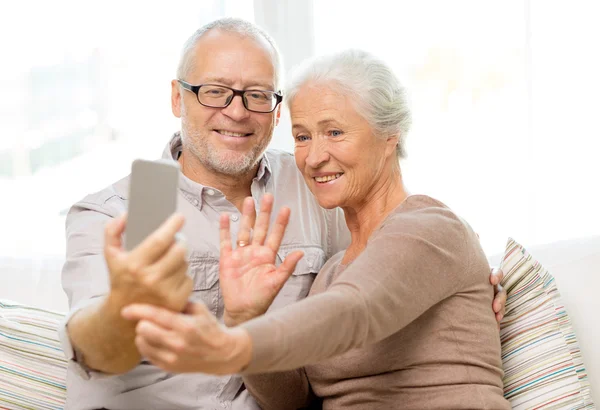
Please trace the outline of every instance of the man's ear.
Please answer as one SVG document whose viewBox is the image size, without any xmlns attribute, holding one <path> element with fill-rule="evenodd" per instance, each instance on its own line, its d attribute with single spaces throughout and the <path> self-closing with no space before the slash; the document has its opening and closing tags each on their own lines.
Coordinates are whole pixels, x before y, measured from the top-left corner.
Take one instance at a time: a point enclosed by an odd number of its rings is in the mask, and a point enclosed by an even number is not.
<svg viewBox="0 0 600 410">
<path fill-rule="evenodd" d="M 172 90 L 171 97 L 171 101 L 172 111 L 175 117 L 180 118 L 181 116 L 181 108 L 182 100 L 181 89 L 178 81 L 174 79 L 171 82 Z"/>
</svg>

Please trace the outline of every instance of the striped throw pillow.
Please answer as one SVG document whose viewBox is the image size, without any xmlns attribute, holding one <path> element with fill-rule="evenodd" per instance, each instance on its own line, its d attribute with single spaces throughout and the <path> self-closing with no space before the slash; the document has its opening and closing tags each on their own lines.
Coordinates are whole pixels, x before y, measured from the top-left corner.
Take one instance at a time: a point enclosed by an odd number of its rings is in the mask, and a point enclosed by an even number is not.
<svg viewBox="0 0 600 410">
<path fill-rule="evenodd" d="M 501 324 L 502 357 L 504 370 L 504 394 L 514 409 L 591 409 L 595 408 L 590 395 L 590 388 L 579 346 L 553 276 L 518 243 L 509 238 L 501 267 L 504 273 L 503 285 L 507 292 L 506 314 Z"/>
<path fill-rule="evenodd" d="M 0 299 L 0 408 L 15 409 L 40 409 L 56 410 L 64 408 L 66 396 L 66 388 L 65 384 L 67 364 L 57 334 L 58 326 L 64 315 L 59 313 L 20 305 L 9 301 Z"/>
</svg>

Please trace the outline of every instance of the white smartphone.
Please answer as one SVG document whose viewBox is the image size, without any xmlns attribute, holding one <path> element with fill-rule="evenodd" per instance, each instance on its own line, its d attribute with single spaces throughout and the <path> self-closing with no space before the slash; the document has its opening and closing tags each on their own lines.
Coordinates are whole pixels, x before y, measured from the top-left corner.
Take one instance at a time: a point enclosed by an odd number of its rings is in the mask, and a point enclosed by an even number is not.
<svg viewBox="0 0 600 410">
<path fill-rule="evenodd" d="M 128 214 L 125 232 L 125 249 L 129 251 L 133 249 L 138 245 L 177 210 L 178 185 L 180 168 L 178 162 L 165 160 L 151 161 L 138 159 L 133 162 L 130 180 L 128 204 Z"/>
</svg>

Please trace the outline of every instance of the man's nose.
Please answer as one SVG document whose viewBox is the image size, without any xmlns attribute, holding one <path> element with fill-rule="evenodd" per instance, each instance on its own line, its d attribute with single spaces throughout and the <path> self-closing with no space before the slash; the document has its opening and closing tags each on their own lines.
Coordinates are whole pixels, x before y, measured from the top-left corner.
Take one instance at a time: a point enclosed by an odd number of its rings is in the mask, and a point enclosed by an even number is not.
<svg viewBox="0 0 600 410">
<path fill-rule="evenodd" d="M 250 113 L 245 107 L 243 103 L 242 96 L 233 96 L 233 98 L 229 105 L 221 110 L 222 113 L 230 118 L 235 121 L 240 121 L 244 119 L 249 117 Z"/>
</svg>

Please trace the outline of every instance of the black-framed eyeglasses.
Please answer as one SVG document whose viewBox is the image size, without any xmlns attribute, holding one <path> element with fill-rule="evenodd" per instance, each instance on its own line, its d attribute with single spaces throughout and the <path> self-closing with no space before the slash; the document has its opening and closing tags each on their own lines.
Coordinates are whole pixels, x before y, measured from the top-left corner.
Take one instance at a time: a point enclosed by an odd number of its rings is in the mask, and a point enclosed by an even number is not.
<svg viewBox="0 0 600 410">
<path fill-rule="evenodd" d="M 245 90 L 238 90 L 226 86 L 214 84 L 208 84 L 192 85 L 182 80 L 178 80 L 183 88 L 196 94 L 198 102 L 204 106 L 214 108 L 225 108 L 230 104 L 235 96 L 241 96 L 245 108 L 250 111 L 261 113 L 269 113 L 274 111 L 283 98 L 280 92 L 269 91 L 253 89 Z"/>
</svg>

